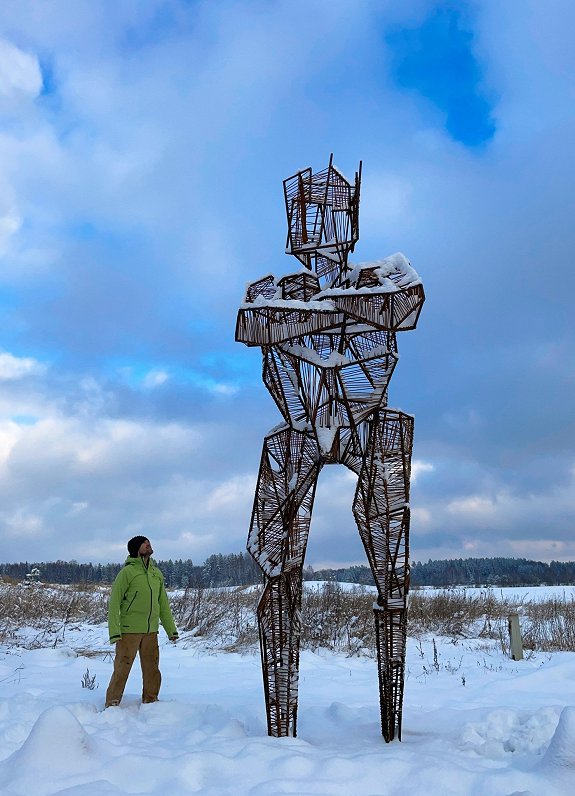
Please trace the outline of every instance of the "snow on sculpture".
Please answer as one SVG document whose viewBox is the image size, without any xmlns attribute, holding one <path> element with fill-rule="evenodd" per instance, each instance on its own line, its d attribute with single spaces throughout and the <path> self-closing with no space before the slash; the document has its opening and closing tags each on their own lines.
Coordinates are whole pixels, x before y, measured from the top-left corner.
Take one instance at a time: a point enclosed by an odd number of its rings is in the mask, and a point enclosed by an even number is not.
<svg viewBox="0 0 575 796">
<path fill-rule="evenodd" d="M 314 173 L 307 167 L 284 181 L 288 231 L 286 252 L 301 261 L 300 270 L 277 279 L 271 274 L 249 285 L 237 318 L 236 341 L 262 348 L 264 381 L 285 420 L 265 436 L 248 540 L 248 550 L 263 571 L 265 587 L 257 609 L 269 735 L 296 736 L 297 724 L 299 649 L 301 625 L 302 572 L 318 475 L 324 464 L 343 463 L 359 476 L 352 509 L 379 593 L 374 608 L 378 662 L 382 733 L 387 742 L 401 734 L 409 565 L 409 486 L 414 417 L 387 406 L 387 387 L 398 358 L 395 332 L 414 329 L 425 298 L 422 283 L 404 255 L 398 253 L 379 261 L 352 265 L 347 261 L 359 237 L 359 207 L 361 164 L 352 185 L 333 164 L 333 155 L 326 170 Z"/>
</svg>

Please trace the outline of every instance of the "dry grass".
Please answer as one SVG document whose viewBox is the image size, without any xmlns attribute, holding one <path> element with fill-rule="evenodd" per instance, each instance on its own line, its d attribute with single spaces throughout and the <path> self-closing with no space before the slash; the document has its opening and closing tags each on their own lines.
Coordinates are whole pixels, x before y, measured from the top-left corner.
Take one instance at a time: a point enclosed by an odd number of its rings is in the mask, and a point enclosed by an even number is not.
<svg viewBox="0 0 575 796">
<path fill-rule="evenodd" d="M 575 600 L 564 598 L 560 600 L 554 599 L 539 603 L 531 603 L 523 624 L 522 632 L 525 649 L 552 651 L 564 650 L 575 651 Z"/>
<path fill-rule="evenodd" d="M 375 630 L 372 605 L 375 597 L 360 585 L 351 591 L 345 591 L 336 583 L 326 583 L 321 589 L 304 592 L 302 607 L 302 646 L 313 650 L 323 647 L 344 652 L 349 655 L 370 654 L 375 648 Z"/>
<path fill-rule="evenodd" d="M 507 616 L 519 612 L 525 648 L 540 651 L 575 650 L 575 601 L 571 599 L 551 599 L 539 602 L 502 599 L 490 590 L 471 595 L 463 589 L 449 591 L 427 592 L 413 591 L 410 596 L 408 634 L 416 639 L 428 635 L 458 638 L 498 639 L 503 650 L 508 652 Z M 107 620 L 108 591 L 98 587 L 49 586 L 42 584 L 17 584 L 0 582 L 0 644 L 22 643 L 18 636 L 22 628 L 33 628 L 35 633 L 28 633 L 26 644 L 32 646 L 56 645 L 65 641 L 67 628 L 77 623 L 98 624 Z M 372 605 L 375 597 L 361 586 L 347 592 L 335 583 L 328 583 L 320 590 L 305 590 L 302 607 L 302 647 L 308 649 L 329 648 L 349 655 L 374 654 L 375 640 Z M 258 637 L 256 613 L 259 591 L 255 589 L 205 589 L 189 588 L 170 597 L 176 622 L 181 631 L 203 639 L 207 646 L 216 649 L 238 650 L 256 647 Z"/>
<path fill-rule="evenodd" d="M 64 641 L 66 631 L 71 624 L 85 622 L 96 624 L 107 620 L 107 594 L 99 590 L 83 591 L 75 587 L 53 586 L 38 583 L 22 584 L 13 584 L 2 582 L 0 586 L 0 643 L 8 643 L 14 640 L 18 631 L 25 627 L 33 628 L 37 632 L 29 641 L 30 646 L 45 646 L 48 638 L 53 645 Z"/>
<path fill-rule="evenodd" d="M 497 598 L 491 590 L 486 590 L 478 594 L 471 594 L 462 589 L 433 592 L 412 591 L 409 598 L 409 622 L 410 634 L 416 636 L 427 633 L 453 637 L 498 637 L 496 629 L 503 620 L 507 621 L 508 614 L 518 612 L 518 603 L 507 599 Z"/>
<path fill-rule="evenodd" d="M 210 641 L 210 645 L 219 647 L 248 646 L 257 641 L 257 623 L 255 614 L 258 596 L 253 590 L 238 589 L 207 589 L 201 588 L 188 588 L 182 593 L 171 598 L 171 606 L 176 623 L 181 630 Z"/>
</svg>

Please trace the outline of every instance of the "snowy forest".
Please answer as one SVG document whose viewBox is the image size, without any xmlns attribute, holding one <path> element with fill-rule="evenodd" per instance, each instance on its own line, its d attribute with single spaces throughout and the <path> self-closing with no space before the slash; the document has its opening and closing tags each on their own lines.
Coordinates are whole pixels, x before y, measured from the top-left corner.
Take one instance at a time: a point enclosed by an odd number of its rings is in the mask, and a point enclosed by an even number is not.
<svg viewBox="0 0 575 796">
<path fill-rule="evenodd" d="M 500 586 L 575 585 L 575 562 L 552 561 L 548 563 L 520 558 L 467 558 L 463 559 L 430 560 L 425 563 L 413 561 L 411 569 L 411 587 L 426 586 L 442 587 L 457 586 Z M 163 560 L 158 562 L 169 588 L 239 586 L 257 584 L 261 581 L 260 570 L 248 554 L 241 552 L 237 554 L 216 554 L 209 556 L 203 564 L 197 566 L 191 559 Z M 120 568 L 121 564 L 99 564 L 58 561 L 54 562 L 25 562 L 0 564 L 0 575 L 22 581 L 35 569 L 39 573 L 34 577 L 43 582 L 65 584 L 98 583 L 107 584 L 112 583 Z M 315 569 L 309 565 L 304 571 L 304 579 L 366 585 L 374 585 L 371 571 L 365 565 L 354 565 L 343 568 Z"/>
</svg>

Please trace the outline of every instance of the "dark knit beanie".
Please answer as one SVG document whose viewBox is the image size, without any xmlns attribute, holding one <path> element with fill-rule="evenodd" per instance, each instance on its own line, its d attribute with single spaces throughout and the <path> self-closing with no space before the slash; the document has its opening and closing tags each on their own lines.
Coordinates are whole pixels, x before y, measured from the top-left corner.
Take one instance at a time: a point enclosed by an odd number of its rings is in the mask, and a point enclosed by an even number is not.
<svg viewBox="0 0 575 796">
<path fill-rule="evenodd" d="M 130 556 L 137 559 L 139 550 L 142 544 L 147 541 L 147 537 L 142 536 L 138 535 L 129 540 L 127 544 L 128 551 Z"/>
</svg>

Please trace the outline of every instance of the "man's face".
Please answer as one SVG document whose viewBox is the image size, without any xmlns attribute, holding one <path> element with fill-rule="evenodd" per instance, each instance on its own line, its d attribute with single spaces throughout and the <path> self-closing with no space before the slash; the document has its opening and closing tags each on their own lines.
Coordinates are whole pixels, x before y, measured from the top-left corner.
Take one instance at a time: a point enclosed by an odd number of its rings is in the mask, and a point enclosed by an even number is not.
<svg viewBox="0 0 575 796">
<path fill-rule="evenodd" d="M 149 557 L 153 554 L 153 550 L 150 541 L 146 539 L 142 544 L 139 549 L 138 554 L 140 556 L 145 556 Z"/>
</svg>

